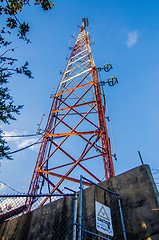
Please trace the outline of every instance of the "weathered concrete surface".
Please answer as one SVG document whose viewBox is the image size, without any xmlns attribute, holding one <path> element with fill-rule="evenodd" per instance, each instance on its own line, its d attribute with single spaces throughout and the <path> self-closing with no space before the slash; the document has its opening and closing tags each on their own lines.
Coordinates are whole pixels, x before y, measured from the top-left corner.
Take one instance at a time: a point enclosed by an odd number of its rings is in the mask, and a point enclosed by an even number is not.
<svg viewBox="0 0 159 240">
<path fill-rule="evenodd" d="M 159 240 L 159 195 L 154 182 L 149 166 L 143 165 L 113 178 L 101 183 L 100 185 L 115 192 L 120 194 L 126 230 L 127 238 L 129 240 Z M 8 222 L 6 222 L 0 225 L 0 239 L 11 240 L 24 240 L 39 239 L 37 240 L 50 239 L 60 240 L 67 239 L 72 239 L 73 197 L 66 197 L 66 198 L 55 201 L 28 214 Z M 97 201 L 111 207 L 112 218 L 114 229 L 115 239 L 122 240 L 123 238 L 118 203 L 118 198 L 113 196 L 98 188 L 98 187 L 93 186 L 85 190 L 84 189 L 83 199 L 84 227 L 88 230 L 97 233 L 95 225 L 95 201 Z M 93 240 L 98 238 L 85 233 L 84 238 L 85 240 L 89 239 Z"/>
<path fill-rule="evenodd" d="M 73 197 L 67 197 L 58 200 L 27 214 L 4 223 L 0 225 L 0 239 L 5 240 L 29 240 L 33 239 L 40 240 L 53 240 L 58 239 L 56 240 L 67 239 L 72 239 L 72 225 Z"/>
<path fill-rule="evenodd" d="M 138 239 L 145 240 L 145 239 L 150 240 L 150 239 L 155 240 L 159 240 L 159 194 L 153 179 L 150 169 L 148 165 L 143 165 L 122 174 L 100 184 L 102 186 L 120 194 L 125 224 L 127 235 L 128 240 L 134 240 Z"/>
<path fill-rule="evenodd" d="M 159 194 L 153 179 L 150 169 L 148 165 L 143 165 L 108 180 L 99 184 L 103 187 L 119 194 L 121 199 L 122 207 L 127 238 L 129 240 L 159 240 Z M 94 203 L 97 201 L 107 206 L 111 207 L 112 222 L 113 222 L 114 239 L 124 239 L 123 236 L 120 215 L 118 201 L 117 197 L 107 193 L 99 188 L 92 186 L 84 191 L 83 197 L 84 213 L 83 211 L 84 224 L 84 228 L 92 231 L 99 234 L 96 230 L 95 221 L 95 207 Z M 90 239 L 90 235 L 86 234 L 84 240 Z M 91 239 L 97 239 L 92 236 Z"/>
</svg>

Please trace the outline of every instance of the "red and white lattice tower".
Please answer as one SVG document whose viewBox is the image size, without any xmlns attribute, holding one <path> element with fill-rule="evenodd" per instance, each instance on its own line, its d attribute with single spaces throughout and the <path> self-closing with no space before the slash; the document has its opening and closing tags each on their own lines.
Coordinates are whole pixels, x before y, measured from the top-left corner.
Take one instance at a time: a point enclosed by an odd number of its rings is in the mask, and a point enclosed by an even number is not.
<svg viewBox="0 0 159 240">
<path fill-rule="evenodd" d="M 45 193 L 53 194 L 54 192 L 62 194 L 62 190 L 64 186 L 70 186 L 70 182 L 78 183 L 80 182 L 79 177 L 81 174 L 86 177 L 97 182 L 100 182 L 104 175 L 107 180 L 115 175 L 114 170 L 110 145 L 107 130 L 99 83 L 98 79 L 97 70 L 92 55 L 89 43 L 88 31 L 86 31 L 87 19 L 82 19 L 82 26 L 72 51 L 53 101 L 37 159 L 34 170 L 29 189 L 28 194 L 34 195 L 42 192 L 42 188 L 45 189 Z M 26 204 L 30 209 L 32 204 L 35 199 L 31 197 L 27 197 Z M 47 201 L 48 197 L 43 199 L 40 205 L 41 206 Z"/>
</svg>

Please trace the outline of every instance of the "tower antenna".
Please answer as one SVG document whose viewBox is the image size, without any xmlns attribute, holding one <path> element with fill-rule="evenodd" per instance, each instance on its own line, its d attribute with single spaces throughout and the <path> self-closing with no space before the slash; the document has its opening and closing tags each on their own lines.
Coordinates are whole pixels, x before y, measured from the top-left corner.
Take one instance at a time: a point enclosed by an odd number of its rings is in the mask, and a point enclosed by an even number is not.
<svg viewBox="0 0 159 240">
<path fill-rule="evenodd" d="M 97 182 L 101 182 L 103 175 L 108 179 L 115 176 L 109 139 L 106 124 L 100 88 L 97 71 L 92 55 L 86 30 L 85 28 L 89 26 L 87 18 L 83 18 L 81 28 L 63 74 L 53 101 L 39 152 L 28 192 L 29 195 L 33 195 L 44 192 L 48 192 L 50 195 L 56 192 L 63 194 L 62 187 L 69 187 L 71 182 L 75 186 L 76 183 L 80 183 L 79 177 L 81 174 Z M 28 211 L 30 211 L 36 198 L 29 197 L 25 200 L 28 207 Z M 39 205 L 40 206 L 46 203 L 49 197 L 45 197 Z M 91 184 L 87 182 L 86 185 L 88 186 Z"/>
</svg>

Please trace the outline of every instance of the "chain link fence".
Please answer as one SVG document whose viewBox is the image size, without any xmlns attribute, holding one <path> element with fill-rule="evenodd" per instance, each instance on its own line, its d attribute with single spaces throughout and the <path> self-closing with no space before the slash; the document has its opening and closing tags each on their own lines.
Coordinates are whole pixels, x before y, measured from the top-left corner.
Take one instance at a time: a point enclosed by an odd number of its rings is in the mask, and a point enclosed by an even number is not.
<svg viewBox="0 0 159 240">
<path fill-rule="evenodd" d="M 39 208 L 38 207 L 45 197 L 49 195 L 38 195 L 34 196 L 36 200 L 32 207 L 31 212 L 24 214 L 23 213 L 26 209 L 25 202 L 27 197 L 33 197 L 30 195 L 0 195 L 0 239 L 11 240 L 48 239 L 48 240 L 52 239 L 61 240 L 61 239 L 72 240 L 74 234 L 75 228 L 75 224 L 74 226 L 76 212 L 75 210 L 77 199 L 77 194 L 66 194 L 62 195 L 58 194 L 56 195 L 52 195 L 48 199 L 44 206 Z"/>
<path fill-rule="evenodd" d="M 75 192 L 72 194 L 40 195 L 0 195 L 0 239 L 4 240 L 30 240 L 34 239 L 43 240 L 83 240 L 100 240 L 104 239 L 121 240 L 127 240 L 126 235 L 119 194 L 113 192 L 100 186 L 81 176 L 80 185 L 80 196 Z M 26 197 L 34 197 L 33 205 L 30 213 L 22 214 L 26 212 Z M 44 206 L 39 208 L 38 207 L 47 195 L 49 197 Z M 93 184 L 92 186 L 84 190 L 85 182 Z"/>
<path fill-rule="evenodd" d="M 81 176 L 80 192 L 78 221 L 76 224 L 78 228 L 78 239 L 90 240 L 100 240 L 104 239 L 121 240 L 127 240 L 126 235 L 123 217 L 122 213 L 120 197 L 119 194 L 113 192 L 100 186 L 85 178 Z M 84 190 L 84 181 L 92 183 L 93 187 Z"/>
</svg>

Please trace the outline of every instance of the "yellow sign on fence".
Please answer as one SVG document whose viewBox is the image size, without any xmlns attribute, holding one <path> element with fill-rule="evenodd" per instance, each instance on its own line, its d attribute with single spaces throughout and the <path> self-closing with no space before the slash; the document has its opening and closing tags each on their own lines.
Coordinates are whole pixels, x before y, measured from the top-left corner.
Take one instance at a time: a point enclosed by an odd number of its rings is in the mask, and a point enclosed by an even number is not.
<svg viewBox="0 0 159 240">
<path fill-rule="evenodd" d="M 113 236 L 113 230 L 112 226 L 111 215 L 110 208 L 96 201 L 95 203 L 96 217 L 96 227 L 97 231 L 98 231 L 110 236 Z"/>
</svg>

